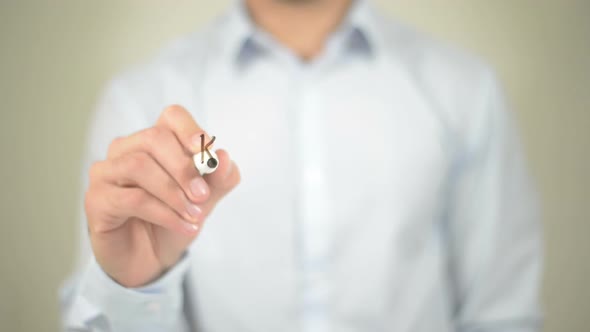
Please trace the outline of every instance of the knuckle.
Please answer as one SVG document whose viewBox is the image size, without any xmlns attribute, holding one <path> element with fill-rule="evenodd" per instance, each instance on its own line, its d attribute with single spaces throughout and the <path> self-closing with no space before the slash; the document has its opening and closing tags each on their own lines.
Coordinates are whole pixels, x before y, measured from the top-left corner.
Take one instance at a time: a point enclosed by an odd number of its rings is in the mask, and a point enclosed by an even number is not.
<svg viewBox="0 0 590 332">
<path fill-rule="evenodd" d="M 105 227 L 104 222 L 109 211 L 104 211 L 104 209 L 101 209 L 101 205 L 99 202 L 99 197 L 97 192 L 93 189 L 89 189 L 86 193 L 84 200 L 84 207 L 86 216 L 87 224 L 88 229 L 90 233 L 98 233 L 102 232 Z"/>
<path fill-rule="evenodd" d="M 90 188 L 86 191 L 84 199 L 84 208 L 87 214 L 88 214 L 95 210 L 94 209 L 96 205 L 92 189 Z"/>
<path fill-rule="evenodd" d="M 186 197 L 186 195 L 183 190 L 180 189 L 176 187 L 169 189 L 169 194 L 168 194 L 170 201 L 169 205 L 170 204 L 173 209 L 180 213 L 184 212 L 187 208 L 187 203 L 188 205 L 190 201 Z"/>
<path fill-rule="evenodd" d="M 174 208 L 180 211 L 184 210 L 184 202 L 183 198 L 185 197 L 184 191 L 180 188 L 174 179 L 168 178 L 162 185 L 162 201 Z"/>
<path fill-rule="evenodd" d="M 169 226 L 174 227 L 175 224 L 178 223 L 178 219 L 173 211 L 166 208 L 163 208 L 158 211 L 158 219 L 164 224 Z"/>
<path fill-rule="evenodd" d="M 116 204 L 120 204 L 118 208 L 127 209 L 131 208 L 131 209 L 139 207 L 143 205 L 147 199 L 147 195 L 141 190 L 137 189 L 129 189 L 131 190 L 126 190 L 121 193 L 116 201 Z"/>
<path fill-rule="evenodd" d="M 168 193 L 175 193 L 179 191 L 180 190 L 176 181 L 169 177 L 169 178 L 166 179 L 163 187 L 165 188 L 165 192 Z"/>
<path fill-rule="evenodd" d="M 95 234 L 100 233 L 102 232 L 102 228 L 99 223 L 93 220 L 89 219 L 88 218 L 87 223 L 88 230 L 90 234 Z"/>
<path fill-rule="evenodd" d="M 107 153 L 108 156 L 112 156 L 116 155 L 123 143 L 123 141 L 126 139 L 123 137 L 117 137 L 113 139 L 109 145 Z"/>
<path fill-rule="evenodd" d="M 99 217 L 97 218 L 88 218 L 87 224 L 88 230 L 91 234 L 97 234 L 105 232 L 111 229 L 109 220 Z"/>
<path fill-rule="evenodd" d="M 172 134 L 168 129 L 161 127 L 152 127 L 145 130 L 144 133 L 143 146 L 144 150 L 149 151 L 153 151 L 154 147 L 166 142 L 170 141 Z"/>
<path fill-rule="evenodd" d="M 137 174 L 143 172 L 147 166 L 149 162 L 149 158 L 147 154 L 143 153 L 134 153 L 126 156 L 123 160 L 122 165 L 125 174 Z"/>
<path fill-rule="evenodd" d="M 178 118 L 181 114 L 185 112 L 184 108 L 182 106 L 175 104 L 174 104 L 165 108 L 162 114 L 162 117 L 169 123 L 173 121 Z"/>
<path fill-rule="evenodd" d="M 96 179 L 100 177 L 101 171 L 103 166 L 103 162 L 99 161 L 100 162 L 95 162 L 91 164 L 88 173 L 89 177 L 91 182 Z"/>
<path fill-rule="evenodd" d="M 144 141 L 149 144 L 149 143 L 153 143 L 159 141 L 161 138 L 163 133 L 163 129 L 159 127 L 150 127 L 144 131 Z"/>
</svg>

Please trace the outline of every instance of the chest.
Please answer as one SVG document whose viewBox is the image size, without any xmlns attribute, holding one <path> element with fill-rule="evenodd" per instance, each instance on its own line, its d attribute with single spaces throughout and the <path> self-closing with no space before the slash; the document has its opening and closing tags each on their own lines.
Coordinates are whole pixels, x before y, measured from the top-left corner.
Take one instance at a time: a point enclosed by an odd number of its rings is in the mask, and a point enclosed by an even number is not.
<svg viewBox="0 0 590 332">
<path fill-rule="evenodd" d="M 226 148 L 240 167 L 243 180 L 239 191 L 250 197 L 265 197 L 274 201 L 295 195 L 306 186 L 322 190 L 324 199 L 341 208 L 332 216 L 339 219 L 362 212 L 353 210 L 362 206 L 361 202 L 374 204 L 380 200 L 396 207 L 397 213 L 404 214 L 434 205 L 445 181 L 452 158 L 442 125 L 433 108 L 411 83 L 370 67 L 351 66 L 344 71 L 313 74 L 272 70 L 259 70 L 238 79 L 226 80 L 212 80 L 204 88 L 202 108 L 205 126 L 210 133 L 218 137 L 219 146 Z"/>
<path fill-rule="evenodd" d="M 312 258 L 311 262 L 331 262 L 321 265 L 321 282 L 309 287 L 328 287 L 326 298 L 336 311 L 353 312 L 360 308 L 343 306 L 343 303 L 373 302 L 378 313 L 387 317 L 395 293 L 404 291 L 394 285 L 405 285 L 397 271 L 420 270 L 419 266 L 439 266 L 439 246 L 433 239 L 443 206 L 443 194 L 451 157 L 446 148 L 444 132 L 435 112 L 409 82 L 390 77 L 379 70 L 353 66 L 342 72 L 314 76 L 264 70 L 236 79 L 212 78 L 203 89 L 201 121 L 208 132 L 218 137 L 218 146 L 227 149 L 240 169 L 243 182 L 215 208 L 193 249 L 195 253 L 194 275 L 201 299 L 220 299 L 220 294 L 228 294 L 225 305 L 243 309 L 249 307 L 249 299 L 255 298 L 260 309 L 276 313 L 277 322 L 290 320 L 288 316 L 298 305 L 297 300 L 301 290 L 301 256 Z M 353 280 L 363 286 L 362 291 L 349 283 Z M 375 297 L 384 292 L 393 296 L 383 296 Z M 233 294 L 245 295 L 237 299 Z"/>
</svg>

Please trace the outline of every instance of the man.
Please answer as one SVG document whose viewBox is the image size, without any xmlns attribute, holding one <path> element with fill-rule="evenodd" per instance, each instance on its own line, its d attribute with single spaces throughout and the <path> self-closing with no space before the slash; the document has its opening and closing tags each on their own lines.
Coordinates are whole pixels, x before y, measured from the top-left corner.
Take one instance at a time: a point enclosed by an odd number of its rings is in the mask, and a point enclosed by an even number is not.
<svg viewBox="0 0 590 332">
<path fill-rule="evenodd" d="M 63 290 L 64 324 L 71 330 L 132 331 L 536 331 L 539 327 L 538 291 L 541 259 L 540 234 L 534 198 L 511 121 L 492 71 L 472 57 L 431 40 L 406 27 L 380 17 L 365 1 L 335 0 L 280 1 L 276 0 L 245 0 L 203 32 L 180 40 L 149 62 L 116 78 L 107 90 L 92 122 L 88 158 L 88 182 L 79 272 Z M 214 173 L 200 177 L 191 156 L 201 151 L 201 134 L 205 144 L 217 136 L 219 167 Z"/>
</svg>

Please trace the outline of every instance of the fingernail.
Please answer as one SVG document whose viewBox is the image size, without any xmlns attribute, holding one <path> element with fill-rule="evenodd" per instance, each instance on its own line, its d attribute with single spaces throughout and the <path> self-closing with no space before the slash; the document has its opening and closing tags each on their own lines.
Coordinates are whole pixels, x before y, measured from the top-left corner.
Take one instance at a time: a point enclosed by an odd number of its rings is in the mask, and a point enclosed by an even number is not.
<svg viewBox="0 0 590 332">
<path fill-rule="evenodd" d="M 185 230 L 189 233 L 193 234 L 197 232 L 199 228 L 199 227 L 197 224 L 191 223 L 187 221 L 183 220 L 182 223 L 183 226 Z"/>
<path fill-rule="evenodd" d="M 188 203 L 186 209 L 189 216 L 194 220 L 198 220 L 198 216 L 199 218 L 202 214 L 202 210 L 196 205 Z"/>
<path fill-rule="evenodd" d="M 198 177 L 191 180 L 190 185 L 190 190 L 193 196 L 198 199 L 203 198 L 207 196 L 209 190 L 208 185 L 205 180 L 201 177 Z"/>
</svg>

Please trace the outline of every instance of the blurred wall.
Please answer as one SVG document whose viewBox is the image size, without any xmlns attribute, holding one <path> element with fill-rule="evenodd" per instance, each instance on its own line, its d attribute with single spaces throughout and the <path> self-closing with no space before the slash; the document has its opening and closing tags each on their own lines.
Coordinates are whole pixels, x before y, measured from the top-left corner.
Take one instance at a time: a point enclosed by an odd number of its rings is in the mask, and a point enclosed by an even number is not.
<svg viewBox="0 0 590 332">
<path fill-rule="evenodd" d="M 170 38 L 197 28 L 222 10 L 230 1 L 113 1 L 84 1 L 66 0 L 52 1 L 9 0 L 0 2 L 0 186 L 0 331 L 58 331 L 57 289 L 73 262 L 75 245 L 77 208 L 80 198 L 78 190 L 78 170 L 87 120 L 98 92 L 106 80 L 129 64 L 144 59 Z M 384 11 L 416 26 L 421 30 L 469 49 L 481 55 L 496 67 L 512 100 L 532 168 L 543 202 L 547 260 L 545 269 L 544 292 L 546 315 L 546 331 L 588 331 L 590 292 L 587 282 L 590 278 L 590 212 L 590 178 L 587 173 L 590 169 L 590 1 L 581 0 L 547 1 L 525 0 L 511 1 L 457 0 L 406 1 L 382 0 L 377 5 Z"/>
</svg>

